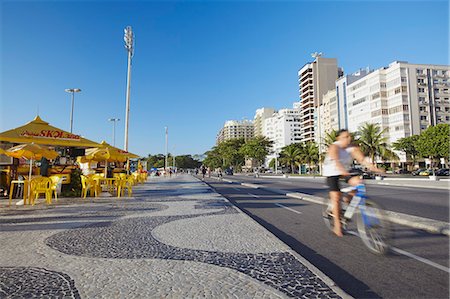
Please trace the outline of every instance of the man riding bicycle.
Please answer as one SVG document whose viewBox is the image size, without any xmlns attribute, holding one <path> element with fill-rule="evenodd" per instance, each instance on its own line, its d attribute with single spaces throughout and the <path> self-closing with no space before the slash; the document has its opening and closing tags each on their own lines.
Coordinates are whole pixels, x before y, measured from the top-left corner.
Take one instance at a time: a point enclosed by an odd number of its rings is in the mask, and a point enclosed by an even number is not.
<svg viewBox="0 0 450 299">
<path fill-rule="evenodd" d="M 361 184 L 361 180 L 357 174 L 350 173 L 350 171 L 353 160 L 366 167 L 371 171 L 381 173 L 384 171 L 371 164 L 369 160 L 364 155 L 359 148 L 351 143 L 352 140 L 349 131 L 345 129 L 341 129 L 337 134 L 337 141 L 330 145 L 323 166 L 323 174 L 327 179 L 327 183 L 329 187 L 329 194 L 332 205 L 332 211 L 334 219 L 334 233 L 341 238 L 342 234 L 342 227 L 340 219 L 340 200 L 341 196 L 340 179 L 344 179 L 348 183 L 353 186 Z M 347 198 L 346 201 L 349 202 L 352 198 Z M 349 194 L 353 196 L 354 192 Z"/>
</svg>

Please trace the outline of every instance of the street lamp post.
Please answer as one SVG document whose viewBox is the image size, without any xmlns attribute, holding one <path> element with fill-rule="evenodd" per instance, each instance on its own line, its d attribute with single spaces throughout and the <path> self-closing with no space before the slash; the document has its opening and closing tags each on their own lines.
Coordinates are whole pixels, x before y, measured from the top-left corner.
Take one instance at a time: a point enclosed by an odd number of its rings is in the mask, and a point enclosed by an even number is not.
<svg viewBox="0 0 450 299">
<path fill-rule="evenodd" d="M 167 172 L 168 162 L 168 127 L 165 127 L 165 173 Z"/>
<path fill-rule="evenodd" d="M 131 75 L 131 71 L 132 59 L 134 52 L 134 34 L 133 34 L 131 26 L 127 26 L 124 30 L 125 35 L 124 33 L 125 48 L 127 49 L 128 55 L 128 60 L 127 81 L 126 104 L 125 127 L 125 133 L 124 150 L 128 152 L 128 130 L 129 120 L 130 98 L 130 93 Z"/>
<path fill-rule="evenodd" d="M 116 122 L 121 120 L 117 118 L 109 118 L 111 119 L 107 119 L 112 122 L 113 122 L 113 146 L 115 146 L 115 130 Z"/>
<path fill-rule="evenodd" d="M 66 92 L 71 93 L 72 93 L 71 104 L 71 108 L 70 125 L 70 133 L 73 133 L 73 119 L 74 101 L 74 93 L 79 92 L 82 90 L 77 88 L 72 88 L 70 89 L 65 89 Z"/>
</svg>

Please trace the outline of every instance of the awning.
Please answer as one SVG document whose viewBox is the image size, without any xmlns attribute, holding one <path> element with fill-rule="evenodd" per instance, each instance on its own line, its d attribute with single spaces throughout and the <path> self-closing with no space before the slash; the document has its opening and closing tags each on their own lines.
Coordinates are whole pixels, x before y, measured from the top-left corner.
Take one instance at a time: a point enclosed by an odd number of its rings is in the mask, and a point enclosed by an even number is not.
<svg viewBox="0 0 450 299">
<path fill-rule="evenodd" d="M 32 143 L 48 145 L 71 147 L 80 147 L 84 148 L 91 147 L 98 147 L 100 144 L 84 138 L 79 135 L 73 134 L 58 128 L 52 126 L 47 122 L 44 121 L 38 116 L 33 120 L 23 126 L 0 133 L 0 141 L 14 143 Z"/>
</svg>

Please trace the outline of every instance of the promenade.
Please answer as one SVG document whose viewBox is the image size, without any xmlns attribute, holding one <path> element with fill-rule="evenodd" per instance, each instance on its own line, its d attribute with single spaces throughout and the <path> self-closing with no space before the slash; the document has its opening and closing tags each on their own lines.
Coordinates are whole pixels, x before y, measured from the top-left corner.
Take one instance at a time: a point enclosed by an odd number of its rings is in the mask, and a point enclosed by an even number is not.
<svg viewBox="0 0 450 299">
<path fill-rule="evenodd" d="M 332 281 L 265 229 L 200 180 L 188 175 L 182 175 L 172 178 L 151 178 L 143 185 L 136 186 L 132 198 L 117 198 L 60 199 L 56 204 L 49 206 L 42 204 L 32 207 L 15 206 L 9 209 L 3 205 L 0 209 L 0 297 L 123 298 L 349 298 Z"/>
</svg>

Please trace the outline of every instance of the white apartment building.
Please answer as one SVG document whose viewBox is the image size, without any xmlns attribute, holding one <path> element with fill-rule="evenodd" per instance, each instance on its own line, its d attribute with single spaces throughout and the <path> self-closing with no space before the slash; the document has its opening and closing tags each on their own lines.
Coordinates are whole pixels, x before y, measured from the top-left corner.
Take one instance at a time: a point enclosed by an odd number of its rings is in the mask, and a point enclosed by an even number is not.
<svg viewBox="0 0 450 299">
<path fill-rule="evenodd" d="M 338 111 L 339 109 L 337 100 L 336 89 L 334 89 L 329 91 L 323 96 L 322 103 L 318 108 L 318 114 L 320 118 L 320 122 L 318 128 L 320 134 L 318 134 L 321 138 L 320 143 L 316 135 L 316 143 L 320 145 L 322 151 L 325 150 L 323 146 L 323 141 L 327 133 L 333 130 L 339 130 L 339 115 Z"/>
<path fill-rule="evenodd" d="M 235 120 L 226 121 L 223 127 L 219 132 L 216 138 L 216 145 L 223 141 L 239 138 L 249 139 L 254 137 L 254 131 L 253 122 L 248 120 L 239 121 Z"/>
<path fill-rule="evenodd" d="M 293 103 L 293 109 L 282 109 L 276 112 L 271 117 L 264 119 L 263 132 L 263 136 L 273 141 L 272 152 L 266 159 L 266 165 L 275 157 L 275 154 L 279 154 L 282 148 L 292 143 L 298 143 L 302 141 L 301 136 L 300 104 L 299 102 Z"/>
<path fill-rule="evenodd" d="M 337 63 L 337 59 L 333 58 L 324 58 L 319 54 L 316 53 L 312 55 L 315 59 L 313 62 L 305 64 L 298 72 L 299 92 L 301 106 L 300 110 L 300 114 L 302 130 L 302 141 L 306 141 L 315 140 L 315 136 L 314 131 L 317 130 L 315 118 L 316 111 L 315 110 L 321 103 L 323 95 L 330 90 L 335 88 L 336 79 L 341 75 L 342 70 L 338 69 Z"/>
<path fill-rule="evenodd" d="M 348 121 L 347 117 L 348 113 L 347 108 L 347 86 L 358 80 L 362 78 L 371 72 L 373 72 L 368 68 L 364 69 L 361 69 L 354 73 L 350 75 L 345 75 L 341 77 L 336 80 L 336 98 L 338 110 L 337 111 L 338 129 L 344 129 L 348 128 Z"/>
<path fill-rule="evenodd" d="M 276 111 L 272 108 L 268 108 L 262 107 L 264 108 L 257 109 L 254 118 L 253 122 L 254 128 L 254 135 L 255 137 L 259 136 L 263 136 L 263 130 L 264 120 L 268 118 L 273 116 L 273 115 Z"/>
<path fill-rule="evenodd" d="M 450 95 L 450 66 L 438 65 L 410 64 L 406 62 L 395 61 L 388 66 L 377 70 L 352 83 L 347 86 L 348 130 L 355 131 L 366 122 L 379 124 L 385 130 L 389 144 L 401 138 L 417 134 L 430 126 L 442 123 L 450 123 L 450 105 L 449 101 Z M 402 162 L 407 160 L 403 153 L 398 153 Z"/>
</svg>

